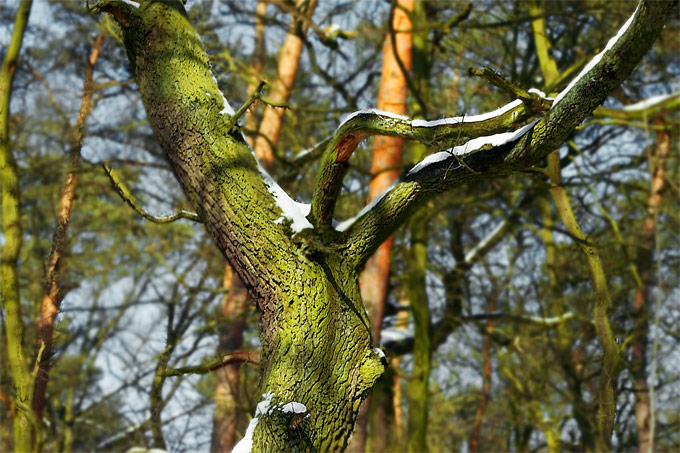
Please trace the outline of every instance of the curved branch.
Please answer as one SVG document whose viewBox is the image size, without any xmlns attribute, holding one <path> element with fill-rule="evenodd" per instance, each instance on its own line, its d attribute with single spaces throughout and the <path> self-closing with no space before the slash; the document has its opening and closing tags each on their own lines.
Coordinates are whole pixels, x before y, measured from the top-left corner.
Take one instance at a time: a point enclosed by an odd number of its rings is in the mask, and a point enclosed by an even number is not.
<svg viewBox="0 0 680 453">
<path fill-rule="evenodd" d="M 416 141 L 438 149 L 444 149 L 463 144 L 472 139 L 506 131 L 515 125 L 531 118 L 534 113 L 526 109 L 520 100 L 516 100 L 494 111 L 482 115 L 451 117 L 432 121 L 412 120 L 403 116 L 375 109 L 360 110 L 349 115 L 336 130 L 329 142 L 323 155 L 320 172 L 312 202 L 310 221 L 321 228 L 330 226 L 334 208 L 341 186 L 342 181 L 348 169 L 348 161 L 358 144 L 365 138 L 372 135 L 394 136 Z"/>
<path fill-rule="evenodd" d="M 167 216 L 154 216 L 145 211 L 138 203 L 127 186 L 121 181 L 110 166 L 103 164 L 102 166 L 110 180 L 112 186 L 122 199 L 126 203 L 138 214 L 151 222 L 161 224 L 173 222 L 182 218 L 185 218 L 194 222 L 203 223 L 198 214 L 183 210 L 176 211 L 175 214 Z"/>
</svg>

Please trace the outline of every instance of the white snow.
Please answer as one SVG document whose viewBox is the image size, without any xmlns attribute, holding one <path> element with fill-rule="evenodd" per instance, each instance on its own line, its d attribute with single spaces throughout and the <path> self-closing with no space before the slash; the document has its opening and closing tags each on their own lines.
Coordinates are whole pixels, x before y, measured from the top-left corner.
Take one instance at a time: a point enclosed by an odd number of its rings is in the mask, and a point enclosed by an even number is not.
<svg viewBox="0 0 680 453">
<path fill-rule="evenodd" d="M 222 98 L 223 102 L 223 108 L 220 112 L 220 114 L 226 114 L 233 115 L 236 113 L 235 112 L 226 98 L 219 88 L 218 82 L 214 74 L 211 74 L 216 87 Z"/>
<path fill-rule="evenodd" d="M 382 359 L 387 358 L 382 350 L 383 349 L 377 348 L 373 348 L 373 352 L 374 352 Z"/>
<path fill-rule="evenodd" d="M 340 26 L 338 24 L 334 23 L 326 27 L 325 31 L 327 35 L 333 35 L 334 32 L 342 30 Z"/>
<path fill-rule="evenodd" d="M 313 225 L 308 221 L 306 217 L 309 213 L 311 208 L 310 204 L 298 202 L 292 199 L 281 186 L 277 184 L 274 180 L 258 162 L 258 168 L 266 183 L 270 192 L 274 197 L 277 205 L 280 209 L 282 214 L 274 223 L 281 224 L 286 219 L 291 222 L 290 228 L 295 234 L 305 229 L 313 229 Z"/>
<path fill-rule="evenodd" d="M 140 9 L 140 4 L 137 2 L 130 0 L 121 0 L 122 2 L 131 6 L 138 9 L 139 7 Z"/>
<path fill-rule="evenodd" d="M 639 8 L 639 4 L 635 11 L 619 30 L 615 36 L 609 40 L 604 50 L 595 56 L 583 69 L 576 78 L 573 79 L 566 88 L 557 95 L 552 105 L 553 109 L 567 94 L 575 85 L 583 77 L 600 61 L 607 51 L 611 49 L 626 31 L 629 27 L 637 13 Z"/>
<path fill-rule="evenodd" d="M 428 156 L 413 167 L 407 174 L 407 176 L 417 173 L 431 164 L 444 160 L 453 156 L 461 156 L 477 150 L 486 145 L 498 146 L 518 139 L 531 129 L 536 124 L 538 120 L 536 120 L 515 131 L 480 137 L 471 140 L 462 145 L 457 146 L 445 151 L 439 152 Z"/>
<path fill-rule="evenodd" d="M 393 118 L 394 119 L 409 120 L 409 118 L 405 116 L 395 114 L 377 109 L 372 108 L 370 109 L 364 109 L 355 111 L 347 115 L 341 122 L 337 129 L 341 127 L 346 123 L 355 117 L 364 114 L 374 114 L 383 117 Z"/>
<path fill-rule="evenodd" d="M 622 110 L 626 111 L 630 111 L 643 110 L 648 108 L 654 105 L 662 102 L 670 98 L 680 95 L 680 92 L 654 96 L 640 101 L 636 103 L 628 105 L 623 107 Z"/>
<path fill-rule="evenodd" d="M 555 98 L 553 98 L 547 97 L 546 93 L 540 90 L 535 88 L 532 88 L 528 90 L 529 93 L 533 93 L 544 99 L 549 101 L 553 101 Z"/>
<path fill-rule="evenodd" d="M 380 344 L 383 345 L 390 342 L 396 342 L 406 340 L 412 338 L 413 335 L 406 329 L 386 328 L 381 331 L 380 340 Z"/>
<path fill-rule="evenodd" d="M 301 403 L 297 402 L 290 402 L 282 406 L 281 411 L 281 412 L 286 413 L 302 414 L 308 411 L 305 405 Z"/>
<path fill-rule="evenodd" d="M 449 117 L 430 121 L 417 119 L 410 121 L 411 126 L 415 128 L 425 128 L 434 127 L 442 125 L 450 125 L 454 124 L 478 122 L 485 121 L 502 115 L 522 104 L 521 100 L 517 99 L 493 111 L 478 115 Z M 364 109 L 353 112 L 349 114 L 343 119 L 338 128 L 357 116 L 364 114 L 373 114 L 382 117 L 404 120 L 409 121 L 408 117 L 372 108 L 370 109 Z"/>
<path fill-rule="evenodd" d="M 431 121 L 421 120 L 415 120 L 411 121 L 412 127 L 433 127 L 441 125 L 467 123 L 478 122 L 488 120 L 499 116 L 517 107 L 523 103 L 518 99 L 493 111 L 478 115 L 451 117 Z"/>
<path fill-rule="evenodd" d="M 231 453 L 249 453 L 252 448 L 254 430 L 258 423 L 258 416 L 270 413 L 270 406 L 271 400 L 274 394 L 273 392 L 268 392 L 262 395 L 264 399 L 257 404 L 255 416 L 250 422 L 244 436 L 233 449 Z"/>
<path fill-rule="evenodd" d="M 367 212 L 375 206 L 378 202 L 382 200 L 389 191 L 400 181 L 396 181 L 381 194 L 370 201 L 358 214 L 351 218 L 345 220 L 337 224 L 335 227 L 336 230 L 342 232 L 347 230 L 356 220 Z"/>
</svg>

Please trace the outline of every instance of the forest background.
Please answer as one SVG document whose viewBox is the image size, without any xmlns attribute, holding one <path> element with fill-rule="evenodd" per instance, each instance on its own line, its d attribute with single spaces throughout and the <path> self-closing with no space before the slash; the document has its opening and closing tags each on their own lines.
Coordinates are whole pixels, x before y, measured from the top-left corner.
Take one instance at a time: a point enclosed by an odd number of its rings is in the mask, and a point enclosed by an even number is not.
<svg viewBox="0 0 680 453">
<path fill-rule="evenodd" d="M 529 172 L 464 186 L 424 206 L 394 237 L 380 272 L 363 280 L 364 300 L 377 300 L 368 308 L 390 364 L 359 417 L 351 451 L 465 451 L 592 450 L 601 444 L 598 397 L 604 357 L 593 322 L 598 286 L 582 247 L 598 257 L 609 300 L 606 314 L 622 360 L 614 380 L 613 451 L 680 449 L 680 321 L 678 281 L 678 104 L 680 100 L 680 47 L 677 7 L 661 37 L 630 78 L 576 131 L 553 158 Z M 28 364 L 36 363 L 33 404 L 37 437 L 46 451 L 124 451 L 134 447 L 187 451 L 227 451 L 242 437 L 260 397 L 258 375 L 258 315 L 224 260 L 192 213 L 150 128 L 115 25 L 80 2 L 34 0 L 11 87 L 7 142 L 19 170 L 21 245 L 16 263 L 23 334 L 18 341 Z M 330 136 L 346 113 L 372 107 L 426 119 L 490 112 L 516 98 L 493 75 L 475 76 L 467 68 L 491 68 L 518 87 L 556 94 L 608 41 L 636 8 L 632 2 L 391 2 L 378 0 L 273 2 L 195 0 L 185 5 L 210 57 L 220 87 L 236 109 L 251 99 L 262 79 L 269 83 L 240 123 L 264 166 L 287 190 L 306 202 L 311 198 L 320 155 L 314 145 Z M 335 213 L 342 219 L 354 216 L 363 206 L 432 151 L 420 144 L 375 138 L 364 141 L 355 152 Z M 0 450 L 12 450 L 19 380 L 10 360 L 15 332 L 3 305 L 0 390 Z M 0 40 L 4 61 L 10 53 L 16 15 L 28 2 L 1 2 Z M 398 72 L 395 92 L 380 100 L 390 70 Z M 3 210 L 2 254 L 8 251 L 7 211 Z M 35 344 L 53 337 L 47 353 Z M 393 153 L 387 165 L 380 164 L 379 153 Z M 411 22 L 400 29 L 399 15 Z"/>
</svg>

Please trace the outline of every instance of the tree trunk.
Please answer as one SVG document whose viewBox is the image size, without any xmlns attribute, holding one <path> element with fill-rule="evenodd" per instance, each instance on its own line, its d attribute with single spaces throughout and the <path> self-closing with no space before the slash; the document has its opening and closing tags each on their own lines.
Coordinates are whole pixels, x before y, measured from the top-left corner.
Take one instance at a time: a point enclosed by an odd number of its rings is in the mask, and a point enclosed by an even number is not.
<svg viewBox="0 0 680 453">
<path fill-rule="evenodd" d="M 487 405 L 490 397 L 491 379 L 491 336 L 494 330 L 494 322 L 491 320 L 487 322 L 486 329 L 487 335 L 484 337 L 482 349 L 482 376 L 483 380 L 482 391 L 476 413 L 472 431 L 469 440 L 469 453 L 476 453 L 479 449 L 479 443 L 482 426 Z M 488 302 L 487 313 L 493 313 L 496 309 L 496 302 L 499 295 L 500 289 L 493 292 Z"/>
<path fill-rule="evenodd" d="M 642 227 L 641 247 L 638 253 L 637 270 L 640 281 L 635 291 L 633 309 L 634 322 L 632 348 L 632 369 L 635 393 L 635 415 L 637 427 L 638 445 L 638 452 L 643 453 L 652 452 L 654 448 L 654 440 L 651 436 L 651 410 L 649 389 L 647 383 L 647 343 L 649 324 L 649 287 L 653 277 L 654 259 L 654 249 L 656 242 L 657 219 L 662 197 L 662 193 L 665 183 L 665 166 L 670 150 L 670 137 L 667 131 L 661 129 L 657 134 L 657 142 L 650 160 L 651 186 L 650 195 L 647 201 L 647 214 L 644 219 Z M 654 123 L 661 126 L 664 122 L 658 118 Z"/>
<path fill-rule="evenodd" d="M 432 354 L 432 328 L 426 290 L 427 244 L 428 237 L 427 220 L 416 218 L 411 224 L 411 242 L 409 250 L 407 283 L 406 289 L 412 312 L 414 324 L 413 368 L 408 383 L 408 412 L 407 435 L 407 447 L 409 452 L 424 452 L 428 450 L 427 441 L 428 406 L 429 395 L 428 391 Z"/>
<path fill-rule="evenodd" d="M 262 391 L 273 393 L 271 410 L 260 415 L 254 433 L 254 448 L 259 451 L 278 451 L 295 449 L 324 451 L 344 449 L 361 402 L 384 369 L 383 360 L 371 345 L 369 322 L 361 305 L 355 263 L 344 259 L 339 250 L 315 250 L 311 235 L 324 232 L 306 230 L 292 237 L 289 225 L 278 222 L 280 210 L 240 133 L 231 129 L 230 118 L 219 113 L 226 107 L 210 73 L 208 58 L 196 33 L 189 23 L 179 3 L 152 2 L 138 8 L 117 4 L 107 9 L 114 14 L 125 7 L 126 19 L 122 23 L 125 45 L 150 122 L 187 196 L 204 220 L 207 229 L 253 296 L 262 314 L 262 342 L 261 363 Z M 304 403 L 306 416 L 298 422 L 293 414 L 285 412 L 280 403 Z"/>
<path fill-rule="evenodd" d="M 72 137 L 71 150 L 69 158 L 69 168 L 67 172 L 57 214 L 57 219 L 48 266 L 45 272 L 45 293 L 42 299 L 36 346 L 36 357 L 40 357 L 35 383 L 35 389 L 33 399 L 33 409 L 37 420 L 42 421 L 51 364 L 53 342 L 54 322 L 65 293 L 59 284 L 58 274 L 66 244 L 67 234 L 75 192 L 78 184 L 78 176 L 80 169 L 80 155 L 84 133 L 85 122 L 92 108 L 91 104 L 93 93 L 93 73 L 104 39 L 104 35 L 100 33 L 95 40 L 86 67 L 86 73 L 82 100 L 78 118 L 72 130 Z"/>
<path fill-rule="evenodd" d="M 12 85 L 20 51 L 32 4 L 32 0 L 22 0 L 16 15 L 12 36 L 0 69 L 0 181 L 2 192 L 2 230 L 5 241 L 0 257 L 0 275 L 9 366 L 16 395 L 14 403 L 16 414 L 14 418 L 14 449 L 20 453 L 34 450 L 33 438 L 35 422 L 31 408 L 33 395 L 33 378 L 28 366 L 23 347 L 23 324 L 17 272 L 17 264 L 23 240 L 21 221 L 19 176 L 17 163 L 10 147 L 9 128 L 9 114 Z"/>
<path fill-rule="evenodd" d="M 277 73 L 277 77 L 268 96 L 271 101 L 278 104 L 285 104 L 289 99 L 298 67 L 303 46 L 303 41 L 299 34 L 304 34 L 308 25 L 294 16 L 291 20 L 290 29 L 280 50 Z M 278 141 L 285 109 L 266 106 L 256 139 L 254 149 L 256 157 L 265 167 L 272 166 L 274 162 L 274 147 Z M 301 14 L 311 17 L 316 5 L 316 0 L 296 0 L 296 7 Z"/>
<path fill-rule="evenodd" d="M 262 314 L 261 386 L 266 395 L 250 428 L 253 446 L 257 451 L 302 450 L 326 451 L 344 449 L 362 400 L 384 370 L 384 358 L 372 347 L 369 321 L 361 301 L 357 273 L 366 260 L 423 203 L 464 183 L 517 172 L 537 163 L 558 146 L 630 73 L 657 37 L 673 5 L 646 1 L 629 21 L 631 25 L 600 62 L 593 64 L 585 79 L 579 81 L 548 111 L 536 111 L 522 106 L 469 127 L 465 124 L 420 127 L 404 119 L 382 116 L 371 111 L 362 111 L 338 128 L 324 155 L 309 213 L 300 219 L 303 207 L 295 204 L 258 165 L 235 125 L 234 113 L 219 91 L 210 72 L 208 59 L 180 1 L 135 3 L 103 0 L 99 7 L 111 13 L 121 27 L 124 43 L 152 128 L 188 198 L 203 219 L 205 227 L 250 292 Z M 497 145 L 485 146 L 462 156 L 463 165 L 453 166 L 461 157 L 448 154 L 443 159 L 408 173 L 398 185 L 342 232 L 332 228 L 331 220 L 349 158 L 358 143 L 367 135 L 399 135 L 424 141 L 436 134 L 453 145 L 468 143 L 469 137 L 460 138 L 461 131 L 479 136 L 509 130 L 518 121 L 529 122 L 510 136 L 519 138 Z M 603 305 L 598 303 L 595 315 L 600 323 Z"/>
</svg>

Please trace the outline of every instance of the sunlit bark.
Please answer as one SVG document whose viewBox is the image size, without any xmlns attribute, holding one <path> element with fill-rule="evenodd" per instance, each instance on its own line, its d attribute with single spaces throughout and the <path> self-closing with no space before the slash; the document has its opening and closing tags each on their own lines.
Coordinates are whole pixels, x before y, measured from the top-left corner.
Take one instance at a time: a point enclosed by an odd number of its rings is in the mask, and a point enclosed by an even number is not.
<svg viewBox="0 0 680 453">
<path fill-rule="evenodd" d="M 304 34 L 307 28 L 307 23 L 292 17 L 290 29 L 280 50 L 277 72 L 277 77 L 270 90 L 268 98 L 276 104 L 285 104 L 290 97 L 304 44 L 300 34 Z M 266 106 L 255 142 L 254 149 L 256 157 L 265 167 L 272 166 L 275 158 L 274 147 L 278 141 L 285 109 Z M 297 0 L 296 8 L 310 18 L 316 6 L 316 0 Z"/>
</svg>

